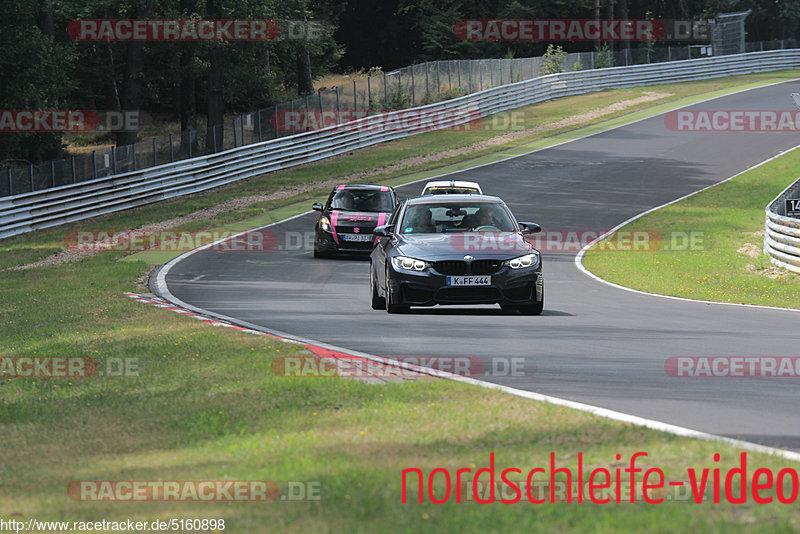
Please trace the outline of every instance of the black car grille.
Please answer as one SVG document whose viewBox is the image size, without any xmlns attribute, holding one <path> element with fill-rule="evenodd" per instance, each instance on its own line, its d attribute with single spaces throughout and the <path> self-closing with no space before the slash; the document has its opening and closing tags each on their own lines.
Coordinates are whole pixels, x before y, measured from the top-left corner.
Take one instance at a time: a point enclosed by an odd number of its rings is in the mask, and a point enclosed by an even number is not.
<svg viewBox="0 0 800 534">
<path fill-rule="evenodd" d="M 478 275 L 490 275 L 496 273 L 502 266 L 502 260 L 477 260 L 469 262 L 458 260 L 449 260 L 445 261 L 434 262 L 434 269 L 438 272 L 444 275 L 465 275 L 469 274 Z"/>
</svg>

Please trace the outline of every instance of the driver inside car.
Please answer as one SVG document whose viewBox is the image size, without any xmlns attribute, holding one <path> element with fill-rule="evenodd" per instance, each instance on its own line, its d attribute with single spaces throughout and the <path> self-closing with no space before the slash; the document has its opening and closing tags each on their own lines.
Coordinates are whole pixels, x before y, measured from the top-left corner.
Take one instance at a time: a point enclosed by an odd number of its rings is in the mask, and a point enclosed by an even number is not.
<svg viewBox="0 0 800 534">
<path fill-rule="evenodd" d="M 405 225 L 404 233 L 436 233 L 436 226 L 433 224 L 432 219 L 431 211 L 425 207 L 421 209 L 418 209 L 409 214 L 408 221 Z"/>
<path fill-rule="evenodd" d="M 469 217 L 467 226 L 474 228 L 478 228 L 484 226 L 490 226 L 497 228 L 498 225 L 494 211 L 486 207 L 482 207 Z"/>
</svg>

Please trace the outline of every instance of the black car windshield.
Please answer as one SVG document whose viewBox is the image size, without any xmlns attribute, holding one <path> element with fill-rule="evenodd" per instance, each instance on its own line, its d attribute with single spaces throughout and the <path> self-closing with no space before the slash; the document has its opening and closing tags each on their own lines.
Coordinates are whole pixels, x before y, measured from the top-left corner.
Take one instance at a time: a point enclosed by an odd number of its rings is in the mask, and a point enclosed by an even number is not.
<svg viewBox="0 0 800 534">
<path fill-rule="evenodd" d="M 441 233 L 463 231 L 516 231 L 515 225 L 508 213 L 501 204 L 491 203 L 465 203 L 443 202 L 437 203 L 411 205 L 406 210 L 399 226 L 401 234 Z"/>
<path fill-rule="evenodd" d="M 349 211 L 378 212 L 390 212 L 394 209 L 392 195 L 390 191 L 365 190 L 345 190 L 337 190 L 331 199 L 330 204 L 330 209 Z"/>
</svg>

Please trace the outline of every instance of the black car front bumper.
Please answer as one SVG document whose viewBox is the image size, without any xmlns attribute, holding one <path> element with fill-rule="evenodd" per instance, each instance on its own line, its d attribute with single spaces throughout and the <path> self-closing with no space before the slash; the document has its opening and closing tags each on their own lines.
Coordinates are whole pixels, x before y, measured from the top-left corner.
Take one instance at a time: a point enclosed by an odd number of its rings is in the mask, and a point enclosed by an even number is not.
<svg viewBox="0 0 800 534">
<path fill-rule="evenodd" d="M 334 238 L 333 234 L 317 228 L 316 232 L 315 241 L 315 249 L 325 254 L 351 254 L 368 255 L 374 247 L 375 239 L 371 233 L 373 228 L 364 228 L 362 231 L 370 236 L 370 241 L 346 241 L 342 234 L 337 234 L 338 244 Z"/>
<path fill-rule="evenodd" d="M 406 271 L 390 265 L 387 270 L 388 283 L 387 287 L 392 302 L 398 305 L 424 306 L 462 304 L 497 304 L 513 306 L 530 304 L 543 301 L 543 279 L 541 266 L 519 269 L 512 269 L 506 265 L 491 274 L 491 284 L 483 286 L 447 286 L 448 277 L 432 268 L 421 271 Z"/>
</svg>

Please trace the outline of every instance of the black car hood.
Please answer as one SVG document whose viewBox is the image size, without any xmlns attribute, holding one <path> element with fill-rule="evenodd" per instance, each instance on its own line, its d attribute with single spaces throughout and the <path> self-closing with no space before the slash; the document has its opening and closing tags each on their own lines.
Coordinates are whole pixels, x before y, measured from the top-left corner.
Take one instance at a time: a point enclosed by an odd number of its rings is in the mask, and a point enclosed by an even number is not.
<svg viewBox="0 0 800 534">
<path fill-rule="evenodd" d="M 395 248 L 398 254 L 428 261 L 450 260 L 455 259 L 462 260 L 466 254 L 476 259 L 511 259 L 536 250 L 519 232 L 456 232 L 447 233 L 406 235 L 398 234 Z"/>
</svg>

